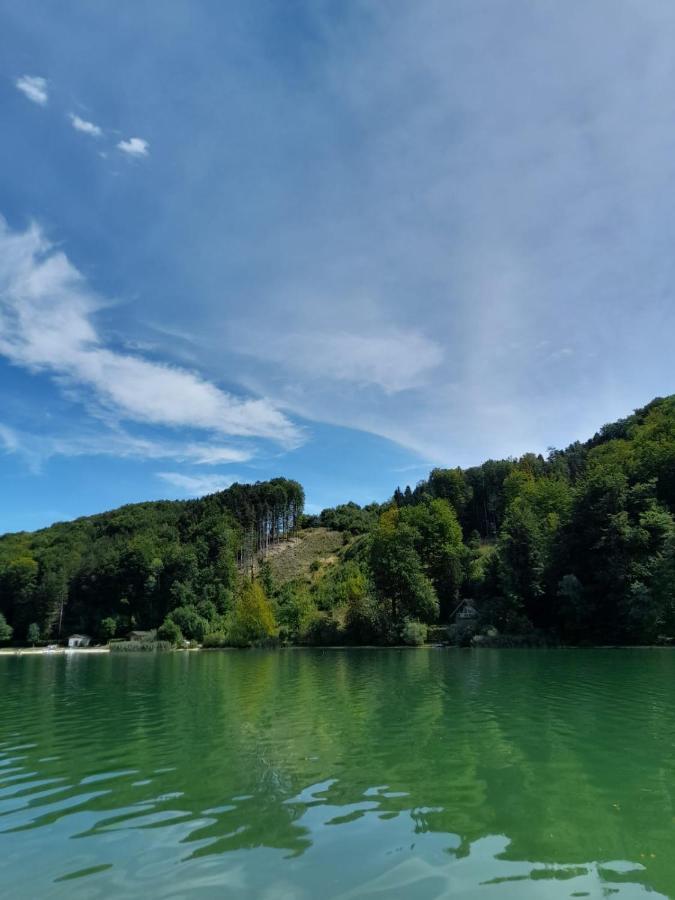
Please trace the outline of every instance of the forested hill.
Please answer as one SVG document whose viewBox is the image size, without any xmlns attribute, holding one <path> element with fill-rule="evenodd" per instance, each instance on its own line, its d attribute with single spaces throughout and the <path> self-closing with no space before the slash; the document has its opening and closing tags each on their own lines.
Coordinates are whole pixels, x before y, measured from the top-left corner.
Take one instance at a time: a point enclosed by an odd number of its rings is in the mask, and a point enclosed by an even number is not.
<svg viewBox="0 0 675 900">
<path fill-rule="evenodd" d="M 627 418 L 603 427 L 592 439 L 547 454 L 487 462 L 468 469 L 437 469 L 415 487 L 397 488 L 390 501 L 361 508 L 351 502 L 313 517 L 302 516 L 303 496 L 301 485 L 280 478 L 266 484 L 240 485 L 202 500 L 140 504 L 31 533 L 0 537 L 0 610 L 17 640 L 54 638 L 77 629 L 103 639 L 137 628 L 157 628 L 168 641 L 189 637 L 212 645 L 276 640 L 304 643 L 416 643 L 425 639 L 429 628 L 460 643 L 561 641 L 573 643 L 670 642 L 675 636 L 675 396 L 657 399 Z M 457 606 L 468 599 L 476 616 L 454 624 Z M 0 615 L 0 640 L 10 634 Z"/>
<path fill-rule="evenodd" d="M 304 491 L 297 482 L 279 478 L 268 482 L 249 485 L 236 484 L 225 491 L 198 500 L 149 502 L 125 506 L 114 511 L 58 524 L 33 533 L 10 534 L 0 538 L 0 612 L 21 639 L 34 624 L 42 637 L 55 638 L 78 630 L 102 639 L 134 629 L 155 629 L 170 612 L 178 610 L 177 619 L 185 618 L 186 631 L 202 632 L 231 608 L 239 570 L 247 569 L 259 554 L 294 531 L 304 508 Z"/>
</svg>

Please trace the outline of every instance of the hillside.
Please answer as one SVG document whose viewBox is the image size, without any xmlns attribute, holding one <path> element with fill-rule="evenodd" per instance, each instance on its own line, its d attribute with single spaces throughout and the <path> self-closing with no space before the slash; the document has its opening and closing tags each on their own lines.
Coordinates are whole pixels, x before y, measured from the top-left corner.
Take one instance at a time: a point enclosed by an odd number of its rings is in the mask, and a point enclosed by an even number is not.
<svg viewBox="0 0 675 900">
<path fill-rule="evenodd" d="M 185 637 L 211 643 L 254 643 L 274 638 L 290 642 L 419 642 L 430 625 L 448 625 L 460 598 L 470 598 L 478 615 L 453 636 L 462 643 L 485 634 L 551 641 L 606 643 L 669 641 L 675 637 L 675 397 L 659 398 L 624 419 L 604 426 L 588 441 L 542 455 L 526 454 L 518 459 L 492 460 L 468 469 L 436 469 L 414 487 L 396 488 L 389 503 L 363 507 L 350 503 L 323 511 L 319 517 L 302 516 L 304 497 L 301 485 L 284 479 L 233 488 L 200 500 L 138 504 L 31 533 L 4 535 L 0 543 L 0 637 L 50 639 L 81 630 L 102 641 L 130 630 L 162 627 L 168 641 Z"/>
<path fill-rule="evenodd" d="M 274 545 L 266 556 L 273 579 L 280 586 L 295 580 L 311 580 L 312 575 L 319 573 L 328 566 L 337 564 L 345 548 L 345 543 L 341 532 L 322 527 L 303 528 L 287 540 Z"/>
</svg>

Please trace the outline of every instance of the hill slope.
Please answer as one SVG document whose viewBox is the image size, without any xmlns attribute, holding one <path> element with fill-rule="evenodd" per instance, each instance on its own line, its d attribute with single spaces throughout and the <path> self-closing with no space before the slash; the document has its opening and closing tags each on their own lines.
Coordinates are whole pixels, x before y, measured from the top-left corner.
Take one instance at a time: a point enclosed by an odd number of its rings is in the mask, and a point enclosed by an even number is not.
<svg viewBox="0 0 675 900">
<path fill-rule="evenodd" d="M 424 637 L 426 625 L 447 623 L 460 598 L 471 598 L 478 613 L 459 641 L 490 626 L 502 633 L 571 641 L 642 642 L 675 638 L 675 396 L 657 399 L 627 418 L 603 427 L 591 439 L 548 454 L 487 462 L 468 469 L 436 469 L 417 486 L 396 489 L 389 503 L 362 508 L 350 503 L 301 520 L 303 497 L 301 485 L 282 479 L 255 485 L 239 485 L 200 500 L 138 504 L 35 532 L 0 537 L 0 612 L 18 640 L 37 633 L 45 639 L 76 630 L 104 638 L 136 628 L 155 628 L 165 621 L 188 637 L 242 635 L 233 623 L 245 613 L 249 636 L 277 633 L 286 641 L 416 642 Z M 259 574 L 253 594 L 245 585 L 252 567 Z M 0 618 L 0 641 L 7 629 Z"/>
</svg>

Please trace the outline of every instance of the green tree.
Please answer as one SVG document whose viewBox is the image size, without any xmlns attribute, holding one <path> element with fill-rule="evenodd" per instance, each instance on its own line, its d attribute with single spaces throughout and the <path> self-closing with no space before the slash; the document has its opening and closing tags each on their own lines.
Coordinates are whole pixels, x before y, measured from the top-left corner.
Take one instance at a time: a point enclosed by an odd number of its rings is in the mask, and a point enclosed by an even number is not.
<svg viewBox="0 0 675 900">
<path fill-rule="evenodd" d="M 173 619 L 170 618 L 165 620 L 159 628 L 157 634 L 158 640 L 166 641 L 175 646 L 179 644 L 183 641 L 183 635 L 180 628 Z"/>
<path fill-rule="evenodd" d="M 209 623 L 194 607 L 188 606 L 181 606 L 171 611 L 168 617 L 168 621 L 173 621 L 178 627 L 185 638 L 202 642 L 209 629 Z"/>
<path fill-rule="evenodd" d="M 427 626 L 423 623 L 412 620 L 407 620 L 404 624 L 402 631 L 402 639 L 404 643 L 410 646 L 420 646 L 426 643 L 428 631 Z"/>
<path fill-rule="evenodd" d="M 40 628 L 38 624 L 34 622 L 29 624 L 27 631 L 27 642 L 34 646 L 39 642 L 41 637 Z"/>
<path fill-rule="evenodd" d="M 473 488 L 469 483 L 465 474 L 460 468 L 448 469 L 434 468 L 430 474 L 428 485 L 432 497 L 445 500 L 451 504 L 458 516 L 461 516 L 473 496 Z"/>
<path fill-rule="evenodd" d="M 505 594 L 516 606 L 520 606 L 531 621 L 535 622 L 542 618 L 541 604 L 544 593 L 544 544 L 540 524 L 529 503 L 522 497 L 517 497 L 507 509 L 500 535 L 498 552 L 501 582 Z"/>
<path fill-rule="evenodd" d="M 439 598 L 441 619 L 446 619 L 456 605 L 465 572 L 465 563 L 468 563 L 468 556 L 462 542 L 462 531 L 454 509 L 447 500 L 442 499 L 425 500 L 414 506 L 407 507 L 400 512 L 400 522 L 411 527 L 415 531 L 414 545 L 424 571 L 431 581 Z"/>
<path fill-rule="evenodd" d="M 8 625 L 4 615 L 0 612 L 0 643 L 10 641 L 13 633 L 12 627 Z"/>
<path fill-rule="evenodd" d="M 316 610 L 308 588 L 306 584 L 297 582 L 288 582 L 280 588 L 276 602 L 276 620 L 280 628 L 280 636 L 283 641 L 297 642 L 305 632 Z"/>
<path fill-rule="evenodd" d="M 393 508 L 382 515 L 371 544 L 370 563 L 375 589 L 380 602 L 389 606 L 391 625 L 398 626 L 408 617 L 428 622 L 436 621 L 439 609 L 438 599 L 431 581 L 423 572 L 422 564 L 415 548 L 417 534 L 413 528 L 400 520 L 399 509 Z"/>
<path fill-rule="evenodd" d="M 254 579 L 244 581 L 235 604 L 229 631 L 229 636 L 232 643 L 238 646 L 248 646 L 264 643 L 276 635 L 276 623 L 271 605 L 260 582 Z"/>
<path fill-rule="evenodd" d="M 100 634 L 103 640 L 108 641 L 112 639 L 115 635 L 117 630 L 117 620 L 113 617 L 106 617 L 101 621 L 100 630 Z"/>
</svg>

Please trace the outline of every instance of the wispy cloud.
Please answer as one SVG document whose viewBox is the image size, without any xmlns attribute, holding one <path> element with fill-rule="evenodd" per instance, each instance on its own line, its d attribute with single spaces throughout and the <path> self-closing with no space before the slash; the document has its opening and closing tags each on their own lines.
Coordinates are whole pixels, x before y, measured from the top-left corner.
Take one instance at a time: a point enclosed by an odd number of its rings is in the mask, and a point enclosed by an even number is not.
<svg viewBox="0 0 675 900">
<path fill-rule="evenodd" d="M 236 478 L 223 475 L 188 475 L 177 472 L 158 472 L 156 476 L 191 496 L 202 496 L 226 489 L 233 484 Z"/>
<path fill-rule="evenodd" d="M 35 103 L 43 106 L 47 104 L 48 100 L 48 91 L 47 87 L 48 83 L 45 78 L 38 76 L 23 75 L 15 80 L 15 87 L 21 92 L 30 100 Z"/>
<path fill-rule="evenodd" d="M 405 330 L 379 323 L 379 330 L 367 329 L 360 333 L 343 330 L 329 331 L 306 330 L 301 333 L 284 333 L 278 330 L 272 335 L 259 328 L 240 343 L 239 348 L 269 363 L 276 363 L 299 375 L 333 382 L 347 382 L 358 386 L 379 388 L 387 394 L 393 394 L 423 385 L 432 371 L 440 365 L 443 359 L 442 347 L 416 330 Z"/>
<path fill-rule="evenodd" d="M 20 451 L 21 443 L 19 436 L 15 430 L 7 426 L 0 424 L 0 444 L 5 452 L 15 453 Z"/>
<path fill-rule="evenodd" d="M 109 417 L 163 426 L 203 429 L 214 434 L 266 438 L 289 447 L 301 442 L 301 433 L 272 403 L 264 399 L 240 399 L 224 391 L 195 372 L 176 366 L 150 360 L 138 354 L 121 353 L 106 347 L 94 323 L 95 313 L 104 303 L 89 287 L 84 278 L 63 253 L 54 248 L 36 224 L 24 232 L 14 232 L 0 218 L 0 352 L 13 363 L 35 372 L 48 372 L 65 388 L 85 390 L 87 398 Z"/>
<path fill-rule="evenodd" d="M 102 128 L 99 126 L 89 121 L 83 119 L 73 113 L 69 113 L 68 116 L 74 129 L 81 132 L 89 135 L 93 137 L 100 137 L 103 133 Z"/>
<path fill-rule="evenodd" d="M 149 153 L 149 143 L 144 139 L 136 137 L 132 137 L 127 140 L 120 140 L 117 145 L 118 149 L 127 155 L 133 157 L 146 157 Z"/>
<path fill-rule="evenodd" d="M 180 441 L 165 439 L 151 439 L 132 434 L 122 428 L 109 428 L 101 424 L 96 427 L 78 429 L 71 427 L 67 434 L 52 434 L 29 432 L 0 423 L 0 446 L 4 452 L 19 455 L 24 459 L 32 471 L 39 472 L 47 461 L 55 457 L 67 458 L 89 456 L 102 456 L 149 461 L 169 460 L 179 463 L 208 466 L 248 462 L 253 456 L 253 449 L 228 446 L 208 441 Z"/>
</svg>

